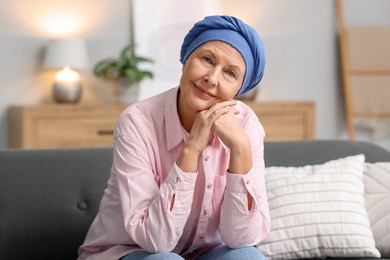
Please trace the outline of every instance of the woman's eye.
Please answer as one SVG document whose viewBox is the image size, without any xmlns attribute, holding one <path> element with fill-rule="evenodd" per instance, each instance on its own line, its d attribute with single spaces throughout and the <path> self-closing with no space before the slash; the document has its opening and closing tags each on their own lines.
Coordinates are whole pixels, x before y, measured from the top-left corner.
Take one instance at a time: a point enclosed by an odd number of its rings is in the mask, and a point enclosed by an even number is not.
<svg viewBox="0 0 390 260">
<path fill-rule="evenodd" d="M 207 57 L 203 57 L 204 61 L 208 63 L 212 64 L 212 59 L 211 58 L 206 56 Z"/>
<path fill-rule="evenodd" d="M 236 75 L 234 71 L 232 70 L 228 70 L 227 73 L 229 77 L 236 78 Z"/>
</svg>

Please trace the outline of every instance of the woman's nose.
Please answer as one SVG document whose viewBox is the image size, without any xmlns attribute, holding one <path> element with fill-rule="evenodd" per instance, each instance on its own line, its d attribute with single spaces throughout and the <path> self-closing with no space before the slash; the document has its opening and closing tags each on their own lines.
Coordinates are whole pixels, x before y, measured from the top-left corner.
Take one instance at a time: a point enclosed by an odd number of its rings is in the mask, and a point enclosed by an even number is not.
<svg viewBox="0 0 390 260">
<path fill-rule="evenodd" d="M 215 70 L 212 70 L 208 71 L 204 77 L 204 81 L 209 85 L 213 86 L 217 86 L 218 82 L 218 72 Z"/>
</svg>

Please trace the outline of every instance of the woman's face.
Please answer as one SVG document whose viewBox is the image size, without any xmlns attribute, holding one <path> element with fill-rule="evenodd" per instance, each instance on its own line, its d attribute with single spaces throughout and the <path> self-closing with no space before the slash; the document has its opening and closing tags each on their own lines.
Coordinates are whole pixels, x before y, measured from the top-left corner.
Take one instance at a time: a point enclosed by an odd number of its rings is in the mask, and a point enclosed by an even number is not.
<svg viewBox="0 0 390 260">
<path fill-rule="evenodd" d="M 195 113 L 209 108 L 218 102 L 230 100 L 237 94 L 243 82 L 246 67 L 244 59 L 236 49 L 227 43 L 220 41 L 209 41 L 195 49 L 183 66 L 182 76 L 180 82 L 179 111 L 181 114 L 185 112 L 191 112 Z"/>
</svg>

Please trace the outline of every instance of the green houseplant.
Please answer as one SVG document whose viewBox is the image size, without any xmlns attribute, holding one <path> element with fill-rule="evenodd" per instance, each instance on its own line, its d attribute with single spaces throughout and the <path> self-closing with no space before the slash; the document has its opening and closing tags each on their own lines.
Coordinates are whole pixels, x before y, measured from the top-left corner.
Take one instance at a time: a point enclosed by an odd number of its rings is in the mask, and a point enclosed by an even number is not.
<svg viewBox="0 0 390 260">
<path fill-rule="evenodd" d="M 99 61 L 95 66 L 93 71 L 96 76 L 112 82 L 112 90 L 114 102 L 118 102 L 118 90 L 120 87 L 129 88 L 137 88 L 137 94 L 138 92 L 138 83 L 147 78 L 152 79 L 154 75 L 150 70 L 143 70 L 138 66 L 142 63 L 151 63 L 154 61 L 145 57 L 137 56 L 135 53 L 135 44 L 130 44 L 121 49 L 120 55 L 118 59 L 110 58 Z"/>
</svg>

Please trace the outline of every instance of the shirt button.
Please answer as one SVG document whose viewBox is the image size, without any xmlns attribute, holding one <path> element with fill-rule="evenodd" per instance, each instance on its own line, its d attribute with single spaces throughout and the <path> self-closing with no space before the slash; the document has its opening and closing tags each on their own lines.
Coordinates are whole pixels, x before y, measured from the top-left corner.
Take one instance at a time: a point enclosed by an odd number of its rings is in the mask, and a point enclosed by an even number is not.
<svg viewBox="0 0 390 260">
<path fill-rule="evenodd" d="M 208 189 L 212 188 L 213 184 L 211 183 L 210 182 L 207 186 Z"/>
<path fill-rule="evenodd" d="M 203 213 L 203 215 L 207 215 L 207 210 L 204 210 Z"/>
<path fill-rule="evenodd" d="M 199 239 L 203 239 L 204 237 L 205 236 L 201 235 L 200 234 Z"/>
<path fill-rule="evenodd" d="M 209 160 L 209 156 L 206 156 L 204 160 L 207 161 Z"/>
<path fill-rule="evenodd" d="M 247 182 L 246 180 L 246 184 L 249 185 L 250 183 L 249 179 Z"/>
<path fill-rule="evenodd" d="M 180 178 L 178 176 L 176 179 L 176 182 L 180 182 Z"/>
</svg>

